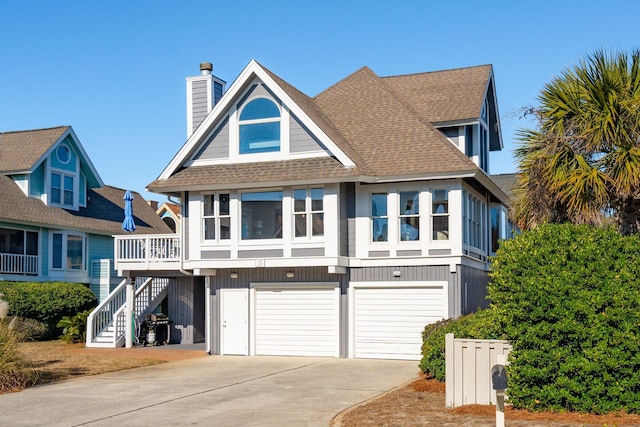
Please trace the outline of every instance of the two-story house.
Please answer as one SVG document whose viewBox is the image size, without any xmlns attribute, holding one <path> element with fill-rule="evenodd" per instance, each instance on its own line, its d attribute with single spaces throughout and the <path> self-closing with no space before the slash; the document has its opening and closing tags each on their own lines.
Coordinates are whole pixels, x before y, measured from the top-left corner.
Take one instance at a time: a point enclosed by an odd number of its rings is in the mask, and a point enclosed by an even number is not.
<svg viewBox="0 0 640 427">
<path fill-rule="evenodd" d="M 66 281 L 90 284 L 99 299 L 106 297 L 117 280 L 113 263 L 113 235 L 124 233 L 121 226 L 123 220 L 124 190 L 105 185 L 72 128 L 67 126 L 53 128 L 0 133 L 0 280 L 13 281 Z M 172 233 L 140 195 L 134 194 L 134 211 L 138 234 Z"/>
<path fill-rule="evenodd" d="M 140 244 L 150 248 L 161 245 L 123 236 L 116 238 L 116 267 L 130 278 L 153 275 L 173 276 L 174 286 L 169 286 L 168 316 L 175 322 L 173 341 L 192 342 L 203 339 L 210 354 L 265 355 L 316 355 L 342 357 L 419 359 L 423 326 L 484 307 L 492 236 L 507 237 L 506 212 L 510 199 L 489 176 L 489 154 L 503 148 L 492 65 L 380 78 L 366 66 L 315 96 L 308 96 L 253 60 L 226 90 L 226 83 L 211 74 L 211 63 L 201 63 L 201 75 L 187 78 L 187 141 L 148 189 L 182 201 L 178 251 L 152 259 L 127 256 Z"/>
</svg>

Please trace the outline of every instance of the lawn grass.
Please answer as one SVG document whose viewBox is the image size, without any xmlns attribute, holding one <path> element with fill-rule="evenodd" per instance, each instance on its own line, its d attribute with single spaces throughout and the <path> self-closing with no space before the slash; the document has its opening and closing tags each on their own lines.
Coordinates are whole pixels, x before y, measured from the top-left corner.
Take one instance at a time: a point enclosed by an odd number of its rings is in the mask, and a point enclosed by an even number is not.
<svg viewBox="0 0 640 427">
<path fill-rule="evenodd" d="M 86 375 L 93 375 L 162 363 L 167 361 L 154 358 L 131 357 L 120 352 L 86 354 L 78 350 L 84 349 L 84 344 L 68 344 L 58 340 L 52 341 L 39 341 L 15 343 L 15 352 L 19 355 L 20 369 L 24 375 L 33 378 L 32 382 L 17 381 L 13 384 L 7 383 L 7 387 L 0 388 L 0 393 L 19 391 L 28 386 L 39 384 L 44 384 Z"/>
</svg>

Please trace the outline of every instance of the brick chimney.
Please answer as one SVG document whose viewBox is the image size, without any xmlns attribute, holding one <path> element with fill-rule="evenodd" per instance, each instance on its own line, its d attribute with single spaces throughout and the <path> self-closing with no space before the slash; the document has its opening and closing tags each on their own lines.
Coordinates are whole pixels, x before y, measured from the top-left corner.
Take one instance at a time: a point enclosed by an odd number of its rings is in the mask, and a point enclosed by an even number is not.
<svg viewBox="0 0 640 427">
<path fill-rule="evenodd" d="M 213 65 L 207 61 L 200 64 L 200 75 L 186 78 L 187 114 L 187 137 L 189 138 L 198 127 L 220 99 L 224 93 L 226 82 L 212 75 Z"/>
</svg>

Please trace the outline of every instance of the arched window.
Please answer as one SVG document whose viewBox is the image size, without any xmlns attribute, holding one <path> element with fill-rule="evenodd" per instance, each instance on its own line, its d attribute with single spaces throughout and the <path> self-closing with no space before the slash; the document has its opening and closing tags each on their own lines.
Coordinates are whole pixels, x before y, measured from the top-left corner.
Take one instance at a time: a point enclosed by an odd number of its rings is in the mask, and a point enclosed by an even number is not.
<svg viewBox="0 0 640 427">
<path fill-rule="evenodd" d="M 239 119 L 239 154 L 245 154 L 271 152 L 280 151 L 280 111 L 277 105 L 272 101 L 266 98 L 257 98 L 245 105 L 240 114 Z"/>
</svg>

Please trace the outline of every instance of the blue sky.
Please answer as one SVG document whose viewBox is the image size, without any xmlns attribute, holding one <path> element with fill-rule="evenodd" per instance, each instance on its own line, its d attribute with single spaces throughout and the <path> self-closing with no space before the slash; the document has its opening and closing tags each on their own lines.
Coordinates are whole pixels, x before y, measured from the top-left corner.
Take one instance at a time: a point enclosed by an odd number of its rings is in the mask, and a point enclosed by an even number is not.
<svg viewBox="0 0 640 427">
<path fill-rule="evenodd" d="M 536 104 L 536 96 L 546 82 L 596 49 L 629 50 L 640 48 L 640 1 L 479 1 L 254 1 L 58 1 L 0 0 L 0 131 L 33 129 L 71 124 L 106 184 L 140 192 L 146 198 L 163 201 L 165 197 L 145 192 L 145 186 L 159 175 L 186 140 L 185 77 L 199 74 L 199 62 L 213 62 L 215 75 L 231 83 L 253 58 L 311 97 L 365 65 L 381 76 L 412 73 L 493 63 L 505 150 L 491 157 L 491 173 L 505 173 L 517 170 L 511 154 L 516 129 L 531 125 L 517 117 L 519 108 Z"/>
</svg>

